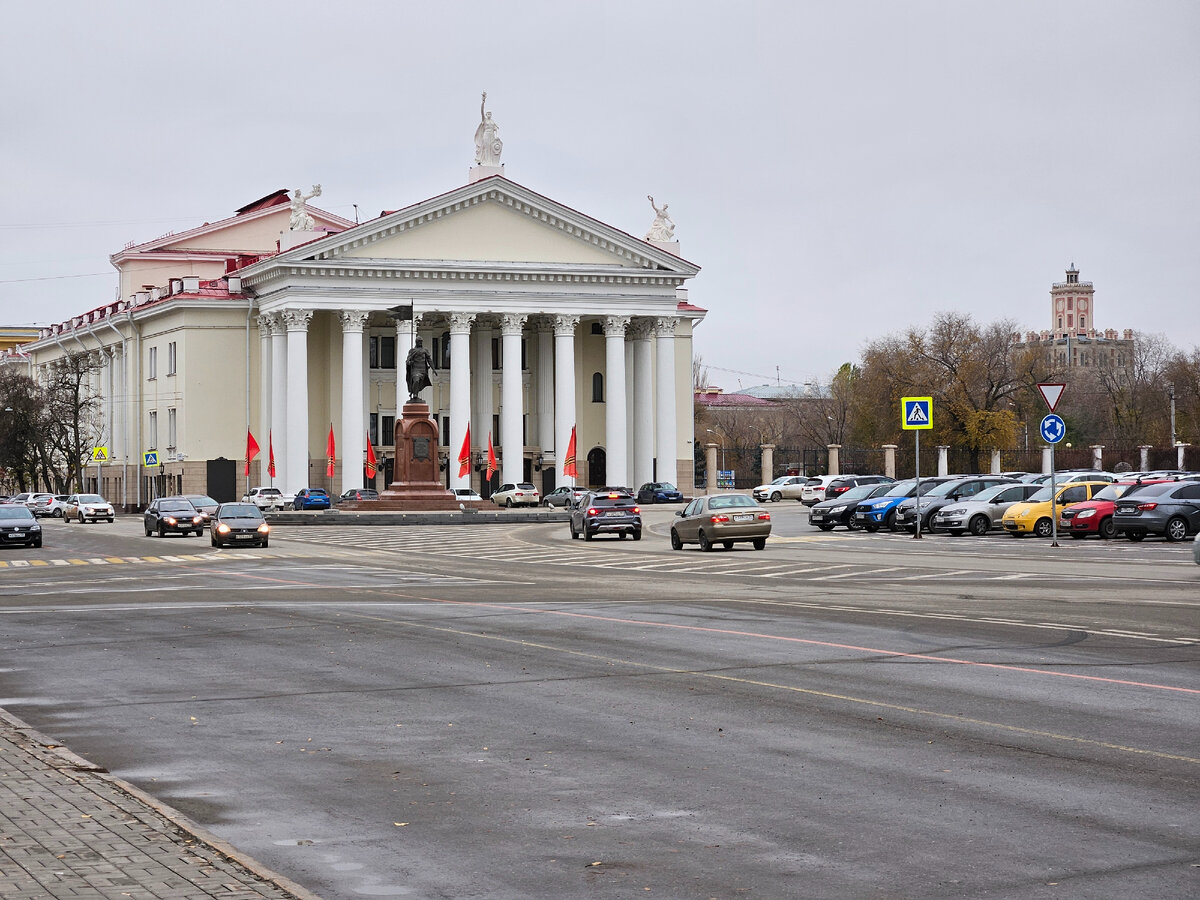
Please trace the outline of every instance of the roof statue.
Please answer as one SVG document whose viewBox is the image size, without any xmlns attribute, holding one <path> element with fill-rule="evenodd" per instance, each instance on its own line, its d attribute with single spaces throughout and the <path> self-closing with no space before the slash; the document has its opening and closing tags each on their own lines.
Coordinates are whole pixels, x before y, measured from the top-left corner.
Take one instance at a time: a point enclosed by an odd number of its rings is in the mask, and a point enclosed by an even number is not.
<svg viewBox="0 0 1200 900">
<path fill-rule="evenodd" d="M 669 204 L 664 203 L 661 209 L 657 206 L 652 196 L 648 195 L 648 199 L 656 215 L 655 219 L 645 237 L 647 241 L 668 242 L 674 241 L 674 231 L 675 225 L 668 214 Z"/>
<path fill-rule="evenodd" d="M 500 158 L 503 145 L 498 136 L 499 125 L 492 119 L 492 112 L 485 112 L 485 106 L 487 94 L 483 91 L 480 108 L 481 121 L 476 130 L 474 139 L 476 147 L 475 162 L 477 166 L 500 166 Z"/>
<path fill-rule="evenodd" d="M 289 226 L 289 231 L 312 231 L 314 227 L 314 221 L 308 214 L 306 210 L 306 201 L 321 195 L 321 184 L 312 185 L 312 192 L 303 196 L 299 188 L 295 189 L 294 193 L 290 201 L 291 207 L 291 216 Z"/>
</svg>

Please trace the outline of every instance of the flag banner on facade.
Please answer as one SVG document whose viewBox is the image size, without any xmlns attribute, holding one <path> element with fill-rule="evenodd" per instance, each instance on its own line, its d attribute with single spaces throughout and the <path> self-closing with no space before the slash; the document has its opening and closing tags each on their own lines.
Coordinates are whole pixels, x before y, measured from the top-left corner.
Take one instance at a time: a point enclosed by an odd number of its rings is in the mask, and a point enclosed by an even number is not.
<svg viewBox="0 0 1200 900">
<path fill-rule="evenodd" d="M 495 454 L 491 434 L 489 430 L 488 439 L 488 446 L 487 465 L 485 481 L 490 482 L 494 473 L 498 470 L 498 463 Z"/>
<path fill-rule="evenodd" d="M 377 460 L 374 452 L 369 433 L 367 433 L 366 454 L 366 476 L 368 480 L 372 480 L 376 477 L 377 471 Z"/>
<path fill-rule="evenodd" d="M 269 445 L 267 474 L 272 480 L 276 475 L 276 468 L 275 459 L 273 451 L 273 429 L 269 431 Z"/>
<path fill-rule="evenodd" d="M 470 468 L 470 427 L 468 423 L 466 432 L 458 460 L 460 467 L 457 477 L 461 478 L 469 476 Z"/>
<path fill-rule="evenodd" d="M 335 470 L 336 451 L 333 426 L 331 422 L 327 443 L 327 459 L 326 476 L 332 478 Z"/>
<path fill-rule="evenodd" d="M 577 479 L 576 452 L 576 427 L 573 425 L 565 458 L 563 469 L 563 474 Z"/>
<path fill-rule="evenodd" d="M 411 302 L 405 305 L 400 305 L 388 309 L 387 312 L 393 316 L 397 321 L 410 321 L 414 318 L 413 305 Z"/>
<path fill-rule="evenodd" d="M 260 454 L 260 448 L 249 429 L 247 435 L 247 448 L 246 453 L 245 476 L 249 478 L 250 472 L 250 462 Z"/>
</svg>

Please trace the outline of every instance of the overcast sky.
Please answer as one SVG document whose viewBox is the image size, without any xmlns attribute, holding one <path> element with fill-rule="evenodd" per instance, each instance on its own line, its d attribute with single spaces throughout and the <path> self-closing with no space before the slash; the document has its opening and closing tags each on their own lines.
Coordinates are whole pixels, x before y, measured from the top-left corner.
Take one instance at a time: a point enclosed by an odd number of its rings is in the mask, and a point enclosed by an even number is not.
<svg viewBox="0 0 1200 900">
<path fill-rule="evenodd" d="M 683 256 L 704 268 L 691 284 L 691 301 L 709 310 L 694 343 L 714 382 L 730 391 L 769 381 L 823 380 L 871 339 L 929 322 L 938 311 L 965 310 L 984 323 L 1010 317 L 1024 330 L 1049 327 L 1049 289 L 1072 261 L 1096 289 L 1096 326 L 1164 333 L 1181 350 L 1200 345 L 1200 4 L 1189 0 L 773 2 L 636 2 L 374 3 L 249 0 L 192 4 L 65 2 L 6 6 L 0 57 L 5 86 L 0 144 L 0 326 L 60 321 L 113 300 L 117 279 L 107 257 L 125 245 L 222 218 L 274 189 L 324 185 L 316 205 L 351 219 L 408 205 L 465 183 L 483 90 L 502 136 L 507 177 L 640 238 L 654 219 L 645 195 L 669 204 Z"/>
</svg>

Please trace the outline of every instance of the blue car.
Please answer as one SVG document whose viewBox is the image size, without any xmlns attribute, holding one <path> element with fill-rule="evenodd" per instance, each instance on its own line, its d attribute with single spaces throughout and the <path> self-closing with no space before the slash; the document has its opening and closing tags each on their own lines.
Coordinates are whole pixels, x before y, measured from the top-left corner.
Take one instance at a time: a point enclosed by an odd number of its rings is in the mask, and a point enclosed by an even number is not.
<svg viewBox="0 0 1200 900">
<path fill-rule="evenodd" d="M 292 505 L 294 510 L 318 510 L 331 508 L 331 498 L 324 489 L 314 488 L 304 488 L 295 494 Z"/>
<path fill-rule="evenodd" d="M 864 500 L 857 505 L 853 518 L 854 524 L 869 532 L 875 532 L 885 527 L 892 531 L 898 530 L 896 519 L 897 506 L 905 499 L 915 495 L 917 484 L 916 478 L 897 482 L 883 495 Z M 951 479 L 942 477 L 920 479 L 921 494 L 923 495 L 935 486 Z"/>
<path fill-rule="evenodd" d="M 637 490 L 637 502 L 642 503 L 652 503 L 683 502 L 683 495 L 673 484 L 663 482 L 659 483 L 645 483 Z"/>
</svg>

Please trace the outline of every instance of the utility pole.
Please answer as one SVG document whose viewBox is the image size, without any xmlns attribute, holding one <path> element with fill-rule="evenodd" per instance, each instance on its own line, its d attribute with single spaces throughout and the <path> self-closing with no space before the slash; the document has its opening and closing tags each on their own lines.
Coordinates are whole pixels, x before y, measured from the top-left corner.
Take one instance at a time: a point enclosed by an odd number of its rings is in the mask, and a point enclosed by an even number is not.
<svg viewBox="0 0 1200 900">
<path fill-rule="evenodd" d="M 1176 434 L 1175 397 L 1175 387 L 1173 382 L 1168 382 L 1167 387 L 1170 404 L 1170 418 L 1171 446 L 1175 447 L 1177 440 Z"/>
</svg>

